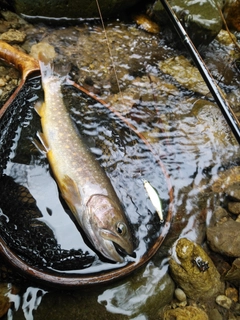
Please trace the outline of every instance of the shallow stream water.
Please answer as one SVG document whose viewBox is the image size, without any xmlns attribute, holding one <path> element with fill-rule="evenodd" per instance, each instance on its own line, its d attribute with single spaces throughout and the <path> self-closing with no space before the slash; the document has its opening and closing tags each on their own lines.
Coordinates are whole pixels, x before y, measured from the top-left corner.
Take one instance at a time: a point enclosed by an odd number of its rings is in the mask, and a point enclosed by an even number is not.
<svg viewBox="0 0 240 320">
<path fill-rule="evenodd" d="M 70 291 L 49 289 L 33 282 L 24 284 L 20 289 L 19 294 L 12 294 L 10 299 L 14 302 L 5 319 L 59 319 L 157 319 L 159 310 L 171 301 L 174 285 L 168 274 L 169 251 L 175 240 L 184 236 L 200 244 L 205 242 L 205 228 L 214 209 L 222 200 L 211 191 L 211 185 L 216 179 L 220 171 L 239 162 L 239 148 L 226 123 L 211 96 L 190 90 L 159 69 L 159 62 L 180 55 L 188 56 L 183 46 L 168 43 L 163 33 L 153 35 L 137 28 L 136 24 L 117 21 L 105 25 L 113 59 L 121 90 L 119 95 L 112 64 L 105 36 L 99 23 L 60 27 L 49 27 L 42 24 L 25 26 L 27 37 L 23 48 L 29 52 L 32 45 L 40 41 L 47 42 L 52 45 L 57 53 L 58 67 L 65 65 L 75 81 L 98 94 L 140 131 L 151 145 L 154 155 L 160 159 L 169 175 L 174 197 L 173 206 L 173 216 L 169 233 L 157 253 L 146 265 L 120 281 L 109 284 Z M 117 193 L 129 211 L 130 219 L 136 226 L 135 238 L 139 235 L 144 239 L 146 228 L 153 238 L 161 231 L 161 226 L 151 204 L 144 191 L 141 179 L 146 177 L 158 189 L 163 201 L 163 207 L 167 211 L 168 196 L 165 178 L 157 163 L 154 162 L 152 153 L 139 142 L 135 143 L 132 135 L 115 117 L 111 118 L 112 124 L 102 117 L 100 109 L 98 118 L 90 106 L 77 105 L 78 98 L 76 93 L 70 105 L 73 119 L 86 138 L 87 142 L 100 160 L 118 188 Z M 52 229 L 59 222 L 57 237 L 64 247 L 78 249 L 72 241 L 77 241 L 78 230 L 69 238 L 68 233 L 73 223 L 69 218 L 64 218 L 65 212 L 61 212 L 61 219 L 48 213 L 62 206 L 56 195 L 57 189 L 49 174 L 46 161 L 36 151 L 29 157 L 30 140 L 24 137 L 20 155 L 14 150 L 5 172 L 29 188 L 41 209 Z M 227 93 L 239 90 L 239 74 L 230 63 L 224 68 L 220 62 L 226 60 L 227 50 L 215 40 L 210 46 L 202 51 L 211 70 L 216 72 L 216 76 L 223 75 L 220 83 Z M 29 119 L 22 131 L 37 127 L 37 115 L 32 112 Z M 108 145 L 108 137 L 114 140 L 113 147 Z M 102 139 L 105 145 L 102 150 L 98 144 Z M 134 216 L 130 212 L 137 209 L 138 214 Z M 139 246 L 139 252 L 147 249 Z"/>
</svg>

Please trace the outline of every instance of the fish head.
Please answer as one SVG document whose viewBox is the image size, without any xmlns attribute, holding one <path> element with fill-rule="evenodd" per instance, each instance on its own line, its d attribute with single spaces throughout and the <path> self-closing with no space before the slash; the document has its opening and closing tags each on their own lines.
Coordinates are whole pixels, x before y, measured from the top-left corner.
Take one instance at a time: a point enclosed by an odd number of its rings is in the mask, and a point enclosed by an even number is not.
<svg viewBox="0 0 240 320">
<path fill-rule="evenodd" d="M 122 251 L 126 252 L 127 254 L 132 255 L 133 251 L 133 244 L 130 229 L 123 211 L 121 207 L 118 203 L 114 203 L 109 197 L 102 195 L 97 194 L 92 196 L 89 200 L 87 204 L 85 219 L 82 221 L 84 229 L 93 245 L 102 255 L 111 260 L 118 262 L 122 262 L 123 258 L 116 249 L 116 245 Z"/>
</svg>

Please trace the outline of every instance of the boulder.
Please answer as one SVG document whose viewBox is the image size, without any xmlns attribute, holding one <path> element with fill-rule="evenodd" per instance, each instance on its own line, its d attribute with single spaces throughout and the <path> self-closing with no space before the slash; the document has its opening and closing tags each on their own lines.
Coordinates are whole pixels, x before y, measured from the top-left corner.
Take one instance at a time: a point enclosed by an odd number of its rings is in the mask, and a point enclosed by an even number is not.
<svg viewBox="0 0 240 320">
<path fill-rule="evenodd" d="M 220 275 L 209 256 L 207 254 L 200 246 L 193 242 L 185 238 L 180 238 L 177 242 L 173 248 L 172 252 L 172 256 L 169 263 L 171 274 L 174 280 L 180 288 L 182 288 L 188 297 L 195 300 L 199 299 L 203 300 L 207 300 L 215 297 L 220 293 L 222 293 L 224 286 L 220 279 Z"/>
<path fill-rule="evenodd" d="M 45 17 L 60 18 L 64 17 L 69 18 L 92 18 L 99 17 L 98 6 L 97 8 L 96 0 L 71 0 L 67 1 L 49 0 L 13 0 L 13 7 L 17 13 L 33 17 L 41 16 Z M 140 0 L 130 0 L 132 1 L 124 0 L 98 0 L 102 15 L 106 17 L 112 16 L 117 14 L 123 11 L 136 4 Z"/>
<path fill-rule="evenodd" d="M 198 1 L 178 0 L 169 0 L 169 3 L 181 22 L 192 40 L 196 46 L 203 44 L 207 44 L 211 42 L 218 34 L 222 27 L 222 19 L 219 11 L 219 7 L 221 9 L 223 5 L 223 0 L 209 1 L 204 1 L 196 0 Z M 160 0 L 156 1 L 152 10 L 155 19 L 157 19 L 161 24 L 164 20 L 169 25 L 169 21 L 166 18 L 166 14 L 161 4 Z"/>
</svg>

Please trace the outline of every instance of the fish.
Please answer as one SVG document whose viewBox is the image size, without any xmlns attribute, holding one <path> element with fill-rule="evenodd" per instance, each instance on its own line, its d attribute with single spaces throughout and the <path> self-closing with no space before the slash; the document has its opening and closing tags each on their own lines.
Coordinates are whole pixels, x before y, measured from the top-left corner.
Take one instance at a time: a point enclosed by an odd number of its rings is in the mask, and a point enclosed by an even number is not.
<svg viewBox="0 0 240 320">
<path fill-rule="evenodd" d="M 150 182 L 144 179 L 141 181 L 143 181 L 144 187 L 154 207 L 155 208 L 160 219 L 161 224 L 164 221 L 163 216 L 162 209 L 162 205 L 160 197 L 157 191 L 150 183 Z"/>
<path fill-rule="evenodd" d="M 38 56 L 42 79 L 42 85 L 44 93 L 44 102 L 35 108 L 41 119 L 42 132 L 38 132 L 39 139 L 45 150 L 49 164 L 62 196 L 82 229 L 93 246 L 98 251 L 106 258 L 115 262 L 123 262 L 124 260 L 122 253 L 132 256 L 133 252 L 133 244 L 131 230 L 122 205 L 114 189 L 108 176 L 86 144 L 72 121 L 64 103 L 62 94 L 61 87 L 65 80 L 54 73 L 51 61 L 50 63 L 42 51 Z M 121 255 L 117 249 L 121 250 Z"/>
</svg>

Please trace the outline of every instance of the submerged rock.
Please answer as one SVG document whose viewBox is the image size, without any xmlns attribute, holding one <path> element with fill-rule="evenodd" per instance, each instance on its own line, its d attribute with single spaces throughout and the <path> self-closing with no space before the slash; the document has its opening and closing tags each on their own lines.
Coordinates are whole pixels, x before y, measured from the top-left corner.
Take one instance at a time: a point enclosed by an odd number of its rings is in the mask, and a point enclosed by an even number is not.
<svg viewBox="0 0 240 320">
<path fill-rule="evenodd" d="M 236 282 L 238 285 L 240 282 L 240 258 L 238 258 L 233 261 L 233 262 L 230 270 L 228 270 L 224 277 L 225 280 L 230 281 Z"/>
<path fill-rule="evenodd" d="M 19 43 L 23 43 L 26 37 L 26 34 L 24 32 L 17 30 L 13 29 L 9 29 L 8 31 L 4 33 L 0 36 L 0 40 L 2 40 L 12 44 Z"/>
<path fill-rule="evenodd" d="M 212 185 L 212 191 L 217 192 L 225 192 L 229 186 L 240 181 L 240 167 L 238 166 L 234 166 L 236 167 L 231 167 L 230 169 L 220 172 L 219 172 L 218 176 L 213 178 L 214 180 L 213 184 Z"/>
<path fill-rule="evenodd" d="M 197 68 L 190 63 L 188 59 L 187 59 L 183 56 L 176 56 L 178 57 L 169 58 L 165 60 L 159 62 L 159 69 L 175 78 L 180 84 L 184 86 L 188 89 L 202 94 L 205 95 L 209 94 L 209 90 L 204 81 L 200 73 Z"/>
<path fill-rule="evenodd" d="M 240 227 L 240 223 L 235 221 L 231 218 L 226 221 L 222 221 L 213 226 L 208 227 L 207 230 L 207 238 L 210 246 L 213 251 L 232 257 L 240 257 L 240 232 L 239 234 Z"/>
<path fill-rule="evenodd" d="M 158 24 L 153 21 L 146 15 L 141 14 L 139 15 L 135 15 L 133 18 L 135 22 L 136 22 L 140 29 L 142 29 L 150 33 L 156 34 L 160 32 L 160 28 Z"/>
<path fill-rule="evenodd" d="M 214 39 L 221 29 L 222 25 L 222 19 L 219 12 L 219 8 L 221 8 L 223 4 L 223 0 L 209 1 L 199 1 L 177 0 L 170 0 L 169 2 L 172 8 L 178 17 L 181 21 L 193 42 L 197 45 L 202 44 L 206 44 L 210 42 Z M 159 20 L 160 22 L 166 20 L 166 14 L 161 4 L 160 0 L 156 1 L 152 10 L 155 18 Z"/>
<path fill-rule="evenodd" d="M 170 320 L 174 319 L 179 320 L 183 319 L 200 320 L 207 320 L 209 319 L 207 314 L 201 309 L 197 307 L 192 306 L 188 306 L 184 307 L 168 310 L 164 312 L 163 320 Z"/>
<path fill-rule="evenodd" d="M 239 20 L 240 12 L 240 1 L 238 0 L 234 0 L 230 1 L 226 1 L 225 5 L 223 9 L 224 16 L 227 24 L 229 28 L 235 30 L 240 31 L 240 18 Z"/>
<path fill-rule="evenodd" d="M 71 18 L 94 18 L 99 17 L 98 7 L 95 0 L 72 0 L 65 2 L 66 1 L 50 0 L 51 1 L 43 0 L 37 0 L 33 1 L 29 0 L 13 0 L 13 6 L 18 14 L 22 14 L 31 17 L 36 17 L 40 16 L 47 17 L 60 18 L 64 17 Z M 115 1 L 109 0 L 99 0 L 99 6 L 100 6 L 102 15 L 107 17 L 115 15 L 139 2 L 138 0 L 119 0 Z"/>
<path fill-rule="evenodd" d="M 173 253 L 169 263 L 172 276 L 175 281 L 184 291 L 189 298 L 195 299 L 201 299 L 206 300 L 216 296 L 224 290 L 224 284 L 220 280 L 220 275 L 217 270 L 212 261 L 205 251 L 198 245 L 185 238 L 180 238 L 173 249 Z"/>
</svg>

